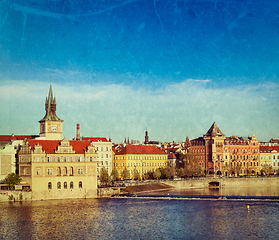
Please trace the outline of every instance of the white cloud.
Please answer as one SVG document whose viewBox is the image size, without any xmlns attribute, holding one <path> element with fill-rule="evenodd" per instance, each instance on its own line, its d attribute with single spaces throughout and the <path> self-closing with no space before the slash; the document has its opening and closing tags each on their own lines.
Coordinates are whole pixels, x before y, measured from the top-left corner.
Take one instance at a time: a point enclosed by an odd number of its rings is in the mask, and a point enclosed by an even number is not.
<svg viewBox="0 0 279 240">
<path fill-rule="evenodd" d="M 186 81 L 188 82 L 192 82 L 190 81 L 194 82 L 207 83 L 212 81 L 208 79 L 202 80 L 204 79 L 187 79 Z"/>
<path fill-rule="evenodd" d="M 68 138 L 74 138 L 76 123 L 81 123 L 81 135 L 102 136 L 111 137 L 115 142 L 123 141 L 126 136 L 132 139 L 143 140 L 146 125 L 149 131 L 150 139 L 166 141 L 183 141 L 188 134 L 190 138 L 198 137 L 205 133 L 214 121 L 227 136 L 234 135 L 241 135 L 245 136 L 255 134 L 260 140 L 268 140 L 272 137 L 278 137 L 279 124 L 278 85 L 270 83 L 259 85 L 252 85 L 224 88 L 216 88 L 203 84 L 203 81 L 195 81 L 187 80 L 181 83 L 170 84 L 163 88 L 155 90 L 142 88 L 134 89 L 128 86 L 115 84 L 101 85 L 80 85 L 76 82 L 75 86 L 67 85 L 52 84 L 57 102 L 57 115 L 64 120 L 64 135 Z M 0 134 L 38 134 L 38 122 L 44 115 L 44 105 L 45 97 L 48 93 L 49 85 L 32 81 L 20 82 L 12 81 L 3 83 L 0 89 L 0 99 L 3 106 L 0 111 L 1 121 Z"/>
</svg>

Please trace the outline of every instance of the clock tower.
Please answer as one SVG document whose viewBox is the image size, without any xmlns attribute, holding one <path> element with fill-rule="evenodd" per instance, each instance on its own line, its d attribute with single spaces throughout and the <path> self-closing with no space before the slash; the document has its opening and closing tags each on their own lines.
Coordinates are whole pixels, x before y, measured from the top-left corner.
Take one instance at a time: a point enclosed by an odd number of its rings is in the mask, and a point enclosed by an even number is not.
<svg viewBox="0 0 279 240">
<path fill-rule="evenodd" d="M 64 121 L 57 117 L 56 112 L 56 100 L 54 96 L 53 98 L 52 85 L 50 84 L 49 94 L 46 98 L 45 105 L 45 109 L 46 113 L 44 117 L 44 118 L 39 121 L 40 125 L 40 137 L 45 137 L 46 140 L 62 140 L 62 122 Z"/>
</svg>

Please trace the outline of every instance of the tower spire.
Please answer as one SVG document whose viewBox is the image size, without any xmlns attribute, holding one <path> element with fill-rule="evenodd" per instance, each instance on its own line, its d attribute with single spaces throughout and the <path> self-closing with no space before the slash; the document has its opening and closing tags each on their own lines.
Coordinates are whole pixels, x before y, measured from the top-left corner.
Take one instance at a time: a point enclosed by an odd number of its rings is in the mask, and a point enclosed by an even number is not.
<svg viewBox="0 0 279 240">
<path fill-rule="evenodd" d="M 51 82 L 50 84 L 49 93 L 47 97 L 46 98 L 45 107 L 46 113 L 44 117 L 44 118 L 39 121 L 40 122 L 47 120 L 52 121 L 61 121 L 61 119 L 57 117 L 56 112 L 56 100 L 54 96 L 53 98 L 53 94 Z"/>
<path fill-rule="evenodd" d="M 146 126 L 145 139 L 145 140 L 144 144 L 148 144 L 149 140 L 147 128 L 147 126 Z"/>
</svg>

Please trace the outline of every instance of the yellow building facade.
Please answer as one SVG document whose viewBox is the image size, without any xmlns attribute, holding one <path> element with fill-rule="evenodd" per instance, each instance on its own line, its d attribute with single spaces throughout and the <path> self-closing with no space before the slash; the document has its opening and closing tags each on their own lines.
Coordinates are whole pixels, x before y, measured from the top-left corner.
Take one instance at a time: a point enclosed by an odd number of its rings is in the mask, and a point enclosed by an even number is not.
<svg viewBox="0 0 279 240">
<path fill-rule="evenodd" d="M 128 144 L 123 148 L 116 152 L 114 158 L 114 166 L 120 175 L 126 167 L 129 172 L 130 178 L 134 178 L 135 170 L 137 170 L 141 178 L 145 174 L 154 172 L 158 168 L 163 167 L 163 168 L 167 167 L 168 161 L 168 154 L 164 152 L 153 146 L 139 145 L 134 145 Z"/>
<path fill-rule="evenodd" d="M 97 188 L 96 157 L 97 155 L 94 146 L 87 141 L 69 141 L 65 138 L 62 140 L 25 140 L 19 152 L 19 174 L 22 178 L 24 188 L 32 190 L 34 200 L 45 199 L 84 198 L 97 197 Z"/>
<path fill-rule="evenodd" d="M 40 121 L 40 138 L 33 140 L 24 140 L 22 145 L 18 153 L 18 166 L 19 174 L 22 178 L 22 182 L 23 188 L 32 190 L 32 200 L 51 199 L 80 198 L 92 198 L 97 197 L 97 153 L 93 144 L 86 140 L 75 140 L 71 141 L 64 138 L 62 141 L 62 120 L 56 116 L 56 101 L 53 97 L 52 88 L 50 85 L 49 95 L 46 100 L 45 107 L 46 113 L 44 118 Z"/>
<path fill-rule="evenodd" d="M 261 170 L 264 171 L 264 174 L 268 174 L 275 171 L 271 170 L 273 169 L 272 158 L 272 149 L 266 146 L 260 146 L 260 160 Z"/>
</svg>

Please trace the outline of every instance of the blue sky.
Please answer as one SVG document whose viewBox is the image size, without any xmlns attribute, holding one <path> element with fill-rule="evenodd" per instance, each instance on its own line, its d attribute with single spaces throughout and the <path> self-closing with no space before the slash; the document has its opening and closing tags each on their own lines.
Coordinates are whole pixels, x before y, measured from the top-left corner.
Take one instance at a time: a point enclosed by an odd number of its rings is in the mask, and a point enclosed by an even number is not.
<svg viewBox="0 0 279 240">
<path fill-rule="evenodd" d="M 44 103 L 51 77 L 54 92 L 57 99 L 57 115 L 63 120 L 64 136 L 70 139 L 75 136 L 76 123 L 80 123 L 82 136 L 100 136 L 111 137 L 114 142 L 121 142 L 126 137 L 138 140 L 144 140 L 144 132 L 147 126 L 151 140 L 172 141 L 184 141 L 188 134 L 191 139 L 205 134 L 214 121 L 226 135 L 248 136 L 254 133 L 259 140 L 266 141 L 273 137 L 279 137 L 279 80 L 279 1 L 220 1 L 216 0 L 178 1 L 106 1 L 54 0 L 48 1 L 36 0 L 7 0 L 0 3 L 0 86 L 1 116 L 0 134 L 39 134 L 39 121 L 44 115 Z"/>
</svg>

